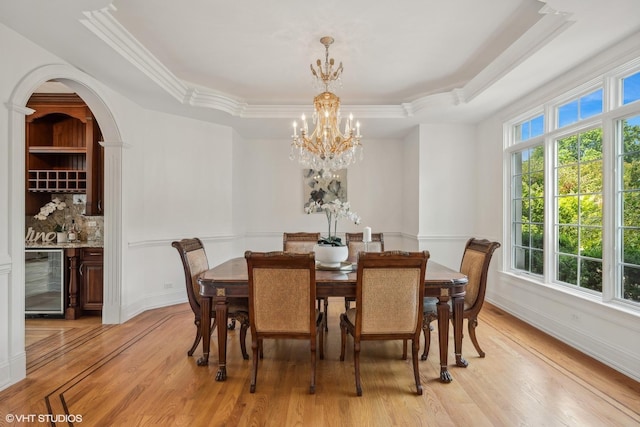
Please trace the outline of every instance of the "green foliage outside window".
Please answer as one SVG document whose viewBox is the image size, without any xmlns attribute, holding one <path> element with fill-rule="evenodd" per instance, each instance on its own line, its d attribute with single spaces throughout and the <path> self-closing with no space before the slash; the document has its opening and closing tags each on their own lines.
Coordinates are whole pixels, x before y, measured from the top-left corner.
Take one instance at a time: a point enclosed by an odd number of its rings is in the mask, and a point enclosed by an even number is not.
<svg viewBox="0 0 640 427">
<path fill-rule="evenodd" d="M 640 125 L 633 125 L 629 122 L 639 123 L 640 116 L 627 120 L 622 120 L 622 136 L 623 146 L 621 159 L 622 179 L 622 204 L 621 233 L 623 254 L 621 268 L 623 299 L 640 302 Z"/>
<path fill-rule="evenodd" d="M 558 238 L 557 258 L 558 264 L 557 280 L 601 293 L 602 287 L 602 132 L 601 127 L 580 133 L 563 138 L 556 143 L 557 167 L 556 171 Z"/>
<path fill-rule="evenodd" d="M 603 212 L 603 197 L 602 128 L 597 128 L 560 139 L 556 144 L 557 167 L 556 171 L 557 235 L 556 279 L 562 282 L 601 292 L 603 276 L 602 266 L 603 246 L 602 218 Z M 516 162 L 520 172 L 513 177 L 518 180 L 513 198 L 515 211 L 522 218 L 514 217 L 516 243 L 514 257 L 522 263 L 516 262 L 516 268 L 538 274 L 543 273 L 544 171 L 544 148 L 540 145 L 519 153 Z M 622 284 L 622 298 L 640 303 L 640 127 L 637 123 L 640 118 L 636 117 L 632 123 L 622 121 L 623 145 L 619 168 L 622 172 L 621 217 L 621 239 L 622 259 L 619 265 Z"/>
</svg>

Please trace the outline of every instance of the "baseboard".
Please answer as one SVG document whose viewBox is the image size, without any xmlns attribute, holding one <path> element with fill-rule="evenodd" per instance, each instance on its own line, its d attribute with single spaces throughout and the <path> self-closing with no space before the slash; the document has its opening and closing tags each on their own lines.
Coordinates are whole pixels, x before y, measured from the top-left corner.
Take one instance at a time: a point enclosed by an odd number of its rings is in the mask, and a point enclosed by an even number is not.
<svg viewBox="0 0 640 427">
<path fill-rule="evenodd" d="M 0 391 L 9 387 L 26 378 L 26 352 L 22 352 L 4 363 L 0 363 Z"/>
<path fill-rule="evenodd" d="M 567 324 L 561 319 L 556 318 L 548 313 L 518 303 L 510 300 L 503 299 L 494 295 L 491 299 L 487 298 L 488 302 L 521 320 L 608 366 L 635 380 L 640 382 L 640 372 L 638 368 L 640 364 L 640 355 L 631 353 L 626 349 L 611 345 L 611 343 L 604 341 L 588 331 L 582 330 Z"/>
</svg>

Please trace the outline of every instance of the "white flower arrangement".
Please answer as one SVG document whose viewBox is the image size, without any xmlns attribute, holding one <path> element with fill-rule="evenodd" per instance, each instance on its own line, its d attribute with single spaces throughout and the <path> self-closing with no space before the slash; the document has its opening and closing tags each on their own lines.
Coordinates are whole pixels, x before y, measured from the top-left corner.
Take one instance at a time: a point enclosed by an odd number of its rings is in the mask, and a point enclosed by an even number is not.
<svg viewBox="0 0 640 427">
<path fill-rule="evenodd" d="M 324 203 L 315 200 L 309 203 L 305 210 L 307 214 L 311 214 L 320 210 L 324 211 L 327 218 L 328 226 L 328 237 L 320 239 L 319 243 L 335 246 L 343 246 L 341 239 L 337 235 L 337 224 L 339 219 L 343 218 L 347 218 L 356 224 L 360 223 L 361 219 L 356 213 L 351 211 L 349 202 L 342 202 L 338 199 L 336 199 L 331 202 Z M 331 232 L 332 221 L 334 225 L 333 234 Z"/>
<path fill-rule="evenodd" d="M 34 216 L 34 218 L 42 221 L 47 219 L 49 215 L 57 210 L 64 210 L 67 206 L 65 202 L 60 200 L 57 196 L 51 200 L 53 201 L 48 203 L 41 207 L 39 213 Z"/>
</svg>

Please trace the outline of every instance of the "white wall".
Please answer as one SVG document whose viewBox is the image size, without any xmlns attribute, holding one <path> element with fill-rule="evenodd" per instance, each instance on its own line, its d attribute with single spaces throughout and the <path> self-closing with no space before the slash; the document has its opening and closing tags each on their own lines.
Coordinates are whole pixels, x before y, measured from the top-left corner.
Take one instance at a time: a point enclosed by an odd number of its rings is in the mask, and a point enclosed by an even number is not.
<svg viewBox="0 0 640 427">
<path fill-rule="evenodd" d="M 231 181 L 232 165 L 231 131 L 228 127 L 141 109 L 136 114 L 130 129 L 130 147 L 126 152 L 126 197 L 129 202 L 125 209 L 125 221 L 128 232 L 126 242 L 127 267 L 123 285 L 123 311 L 125 320 L 147 309 L 184 300 L 184 277 L 175 249 L 170 246 L 171 241 L 183 238 L 198 236 L 208 245 L 212 245 L 211 254 L 220 253 L 217 243 L 233 240 L 233 226 Z M 129 130 L 127 123 L 122 131 Z"/>
<path fill-rule="evenodd" d="M 308 215 L 303 211 L 304 200 L 302 167 L 295 161 L 289 160 L 289 141 L 286 137 L 281 140 L 257 140 L 245 141 L 246 147 L 242 169 L 246 185 L 242 190 L 247 208 L 242 214 L 246 216 L 247 248 L 254 250 L 280 250 L 282 246 L 282 232 L 309 231 L 327 233 L 326 216 L 319 214 Z M 346 220 L 341 220 L 338 225 L 338 234 L 361 231 L 364 226 L 372 226 L 373 232 L 385 232 L 385 245 L 390 249 L 402 249 L 402 240 L 399 232 L 402 228 L 403 216 L 403 173 L 404 155 L 401 141 L 368 139 L 364 142 L 365 150 L 364 160 L 348 168 L 347 176 L 347 193 L 352 210 L 358 213 L 362 219 L 361 225 L 356 225 Z"/>
<path fill-rule="evenodd" d="M 415 127 L 413 131 L 405 137 L 403 143 L 404 169 L 402 185 L 404 193 L 403 204 L 402 233 L 409 240 L 408 236 L 418 236 L 420 224 L 420 212 L 419 208 L 420 198 L 420 127 Z M 418 239 L 414 239 L 407 243 L 407 247 L 412 250 L 418 250 Z"/>
<path fill-rule="evenodd" d="M 423 124 L 419 126 L 419 184 L 418 196 L 419 228 L 418 237 L 420 248 L 431 251 L 431 259 L 453 268 L 458 268 L 466 240 L 476 233 L 476 209 L 478 194 L 476 178 L 478 167 L 476 152 L 475 126 L 455 124 Z"/>
</svg>

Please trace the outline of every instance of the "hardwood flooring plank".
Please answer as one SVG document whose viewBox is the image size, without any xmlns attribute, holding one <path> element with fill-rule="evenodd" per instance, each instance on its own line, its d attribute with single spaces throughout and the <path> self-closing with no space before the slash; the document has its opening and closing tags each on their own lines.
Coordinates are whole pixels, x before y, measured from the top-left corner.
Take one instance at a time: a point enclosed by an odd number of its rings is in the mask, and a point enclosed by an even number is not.
<svg viewBox="0 0 640 427">
<path fill-rule="evenodd" d="M 343 303 L 331 300 L 325 360 L 318 359 L 315 395 L 309 395 L 310 363 L 308 343 L 296 340 L 265 340 L 265 358 L 260 361 L 256 394 L 249 393 L 251 362 L 242 359 L 238 342 L 239 330 L 229 331 L 228 362 L 228 380 L 222 383 L 214 381 L 217 357 L 214 331 L 210 367 L 196 366 L 199 349 L 192 358 L 185 355 L 194 337 L 193 315 L 186 304 L 148 311 L 122 325 L 104 327 L 97 321 L 85 318 L 74 321 L 27 320 L 27 358 L 30 363 L 27 379 L 0 393 L 0 426 L 6 414 L 82 415 L 82 425 L 173 426 L 245 426 L 268 425 L 341 426 L 367 425 L 456 426 L 541 426 L 623 426 L 640 425 L 640 384 L 567 346 L 490 305 L 481 312 L 478 339 L 487 354 L 486 358 L 479 358 L 468 339 L 464 340 L 463 352 L 470 364 L 468 368 L 449 367 L 455 380 L 447 385 L 439 382 L 437 334 L 433 332 L 431 353 L 428 360 L 419 363 L 424 395 L 416 396 L 411 361 L 401 359 L 401 342 L 365 342 L 361 352 L 362 398 L 355 395 L 352 340 L 347 340 L 346 361 L 340 362 L 340 333 L 337 320 Z M 450 348 L 449 362 L 455 359 Z"/>
</svg>

